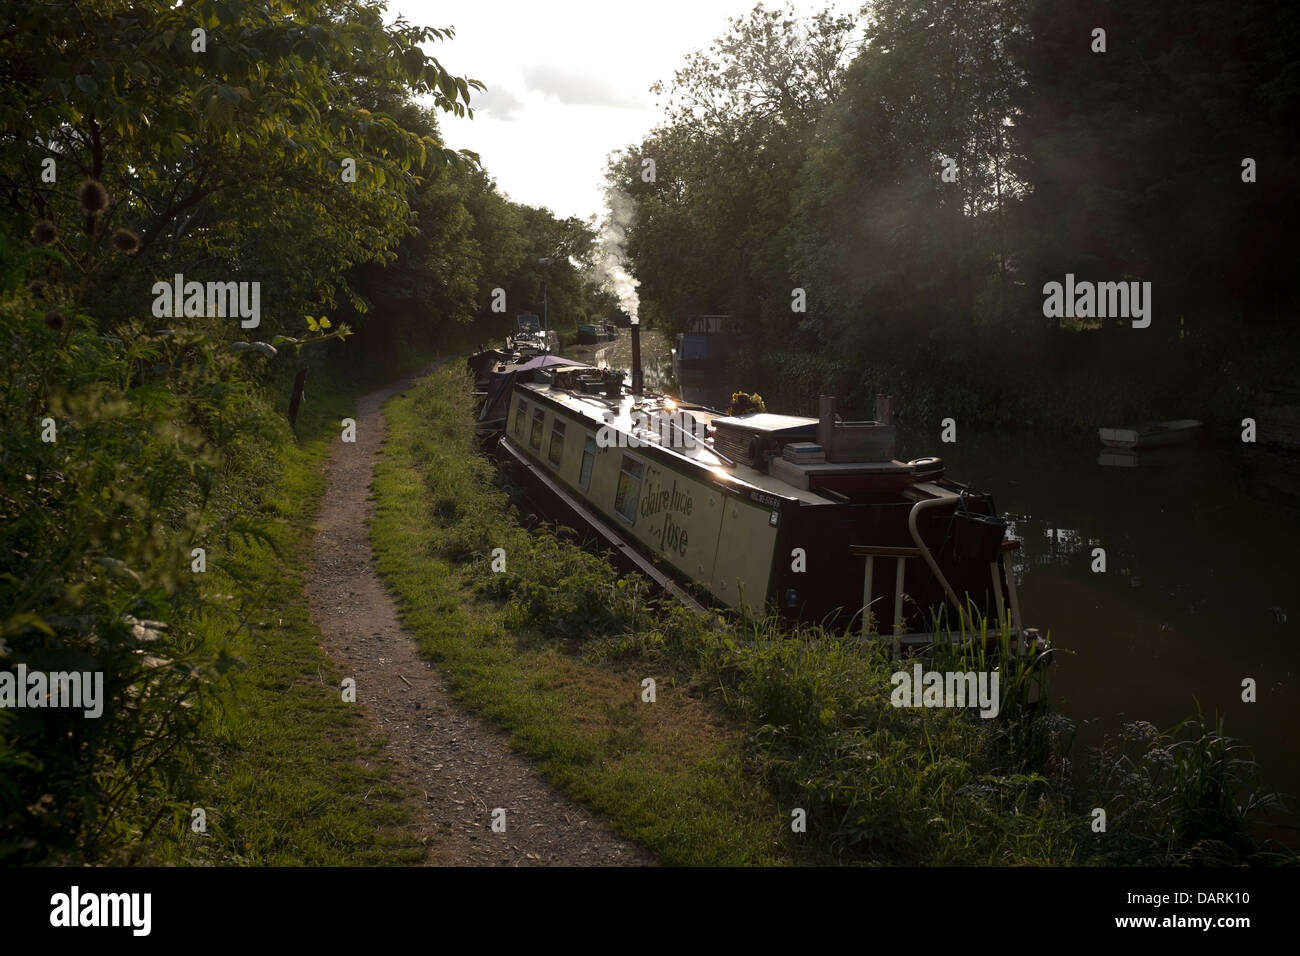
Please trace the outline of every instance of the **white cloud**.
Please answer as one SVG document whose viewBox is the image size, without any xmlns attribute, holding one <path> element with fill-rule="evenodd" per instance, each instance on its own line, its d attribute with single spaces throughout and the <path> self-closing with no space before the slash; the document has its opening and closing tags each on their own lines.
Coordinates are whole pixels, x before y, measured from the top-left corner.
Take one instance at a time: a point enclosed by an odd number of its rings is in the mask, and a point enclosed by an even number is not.
<svg viewBox="0 0 1300 956">
<path fill-rule="evenodd" d="M 499 84 L 491 85 L 486 91 L 472 94 L 470 104 L 476 115 L 503 121 L 507 121 L 517 118 L 525 108 L 525 104 L 510 91 L 509 87 Z"/>
<path fill-rule="evenodd" d="M 609 77 L 603 77 L 595 73 L 544 64 L 530 64 L 520 68 L 524 79 L 530 89 L 552 97 L 565 105 L 583 105 L 622 108 L 643 108 L 646 104 L 645 99 L 619 90 L 612 85 Z"/>
</svg>

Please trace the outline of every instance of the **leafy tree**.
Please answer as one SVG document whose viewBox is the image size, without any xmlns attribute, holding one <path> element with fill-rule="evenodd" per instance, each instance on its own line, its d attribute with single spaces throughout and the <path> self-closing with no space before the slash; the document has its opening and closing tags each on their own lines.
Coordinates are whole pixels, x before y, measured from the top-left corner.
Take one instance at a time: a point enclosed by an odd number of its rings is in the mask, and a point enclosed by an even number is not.
<svg viewBox="0 0 1300 956">
<path fill-rule="evenodd" d="M 0 710 L 0 856 L 7 861 L 104 860 L 182 821 L 207 748 L 204 717 L 235 660 L 216 635 L 244 627 L 264 597 L 249 588 L 250 571 L 229 554 L 231 538 L 272 541 L 247 509 L 290 437 L 259 386 L 277 349 L 341 338 L 344 328 L 303 312 L 331 302 L 358 302 L 350 266 L 404 255 L 415 293 L 431 292 L 435 306 L 466 311 L 476 280 L 468 214 L 459 197 L 473 159 L 444 147 L 431 117 L 406 105 L 413 95 L 432 95 L 434 106 L 465 113 L 475 82 L 451 76 L 419 46 L 448 32 L 383 22 L 378 3 L 196 2 L 178 6 L 147 2 L 14 3 L 0 38 L 0 66 L 7 94 L 0 104 L 0 444 L 0 661 L 6 669 L 91 671 L 105 675 L 104 712 L 96 721 L 64 709 Z M 229 319 L 193 315 L 161 323 L 149 314 L 155 277 L 260 281 L 266 292 L 261 341 L 229 341 L 243 332 Z M 206 601 L 190 562 L 196 541 L 211 549 L 230 605 Z M 356 181 L 343 175 L 345 160 L 356 160 Z M 413 219 L 425 228 L 406 247 Z"/>
<path fill-rule="evenodd" d="M 428 94 L 443 109 L 464 112 L 477 82 L 453 76 L 419 48 L 449 32 L 398 23 L 385 27 L 377 2 L 278 3 L 204 2 L 174 6 L 158 3 L 15 4 L 12 29 L 0 36 L 6 86 L 14 92 L 0 107 L 0 194 L 5 198 L 11 230 L 26 232 L 37 218 L 51 220 L 66 234 L 82 225 L 69 199 L 72 186 L 85 176 L 104 184 L 117 201 L 93 226 L 99 230 L 92 251 L 117 227 L 130 228 L 141 240 L 138 255 L 80 279 L 88 295 L 109 284 L 122 293 L 98 313 L 106 325 L 142 311 L 155 276 L 183 272 L 193 279 L 248 277 L 274 290 L 266 304 L 270 319 L 296 329 L 298 315 L 313 302 L 330 303 L 347 292 L 342 275 L 352 263 L 389 256 L 402 233 L 390 225 L 406 221 L 405 194 L 410 175 L 427 162 L 445 166 L 468 158 L 362 104 L 383 96 Z M 44 159 L 54 159 L 58 180 L 49 184 L 40 176 Z M 356 182 L 343 182 L 343 161 L 356 161 Z"/>
<path fill-rule="evenodd" d="M 759 4 L 747 15 L 730 21 L 729 31 L 708 50 L 690 56 L 669 87 L 658 86 L 655 91 L 668 97 L 665 122 L 639 144 L 618 153 L 611 159 L 608 180 L 633 200 L 637 216 L 628 231 L 628 252 L 635 272 L 646 318 L 673 332 L 701 313 L 732 313 L 757 328 L 762 317 L 772 319 L 786 335 L 792 288 L 800 282 L 782 233 L 790 214 L 790 196 L 818 119 L 839 92 L 852 39 L 853 18 L 826 13 L 798 19 L 789 8 L 770 10 Z M 655 161 L 654 182 L 641 178 L 644 158 Z"/>
<path fill-rule="evenodd" d="M 1148 337 L 1165 342 L 1236 336 L 1294 303 L 1288 276 L 1296 251 L 1297 177 L 1293 163 L 1297 88 L 1289 52 L 1300 33 L 1300 16 L 1293 6 L 1253 1 L 1230 5 L 1219 0 L 1196 0 L 1183 4 L 1032 3 L 1027 16 L 1033 42 L 1024 44 L 1023 57 L 1031 81 L 1021 96 L 1022 177 L 1034 183 L 1022 223 L 1027 296 L 1038 299 L 1042 283 L 1070 271 L 1081 277 L 1127 276 L 1152 282 L 1159 314 Z M 1247 157 L 1256 160 L 1258 182 L 1244 184 L 1242 162 Z M 1092 30 L 1106 28 L 1106 53 L 1092 53 Z"/>
</svg>

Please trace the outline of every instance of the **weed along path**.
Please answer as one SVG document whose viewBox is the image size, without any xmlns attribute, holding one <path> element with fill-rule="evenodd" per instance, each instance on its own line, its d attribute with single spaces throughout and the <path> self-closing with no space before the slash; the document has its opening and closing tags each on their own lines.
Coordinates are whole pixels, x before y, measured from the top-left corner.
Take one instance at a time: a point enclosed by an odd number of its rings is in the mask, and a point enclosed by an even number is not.
<svg viewBox="0 0 1300 956">
<path fill-rule="evenodd" d="M 355 417 L 355 442 L 334 441 L 329 466 L 329 483 L 317 520 L 307 592 L 312 615 L 323 636 L 323 646 L 346 677 L 354 678 L 356 703 L 378 724 L 390 752 L 414 792 L 424 794 L 419 838 L 429 845 L 426 861 L 433 865 L 643 865 L 655 862 L 646 850 L 614 834 L 598 817 L 555 792 L 525 759 L 511 751 L 506 734 L 462 710 L 449 696 L 435 667 L 420 658 L 414 640 L 399 624 L 396 607 L 377 572 L 366 527 L 375 507 L 369 490 L 386 431 L 381 403 L 431 371 L 432 367 L 360 399 Z"/>
</svg>

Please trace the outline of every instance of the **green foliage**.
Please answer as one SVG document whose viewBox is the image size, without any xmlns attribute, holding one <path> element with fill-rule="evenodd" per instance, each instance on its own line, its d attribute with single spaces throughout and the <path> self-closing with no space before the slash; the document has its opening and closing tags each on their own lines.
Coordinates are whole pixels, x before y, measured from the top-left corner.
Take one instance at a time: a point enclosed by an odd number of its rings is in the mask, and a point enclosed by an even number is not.
<svg viewBox="0 0 1300 956">
<path fill-rule="evenodd" d="M 1214 722 L 1200 714 L 1163 733 L 1143 720 L 1126 725 L 1118 740 L 1106 740 L 1094 753 L 1095 773 L 1089 792 L 1092 804 L 1107 811 L 1107 838 L 1094 840 L 1103 863 L 1138 858 L 1163 866 L 1225 866 L 1253 863 L 1293 862 L 1292 855 L 1260 844 L 1250 826 L 1254 818 L 1286 809 L 1281 797 L 1260 788 L 1258 767 L 1244 747 L 1224 734 L 1222 719 Z"/>
<path fill-rule="evenodd" d="M 733 19 L 726 34 L 706 53 L 694 54 L 676 74 L 671 87 L 656 90 L 668 98 L 666 121 L 640 143 L 612 156 L 608 172 L 609 186 L 631 198 L 634 217 L 627 230 L 627 245 L 648 321 L 670 331 L 681 331 L 696 314 L 731 313 L 753 325 L 760 315 L 789 313 L 790 289 L 800 283 L 781 236 L 799 170 L 823 110 L 841 91 L 854 18 L 826 13 L 804 18 L 759 6 L 745 16 Z M 640 175 L 644 158 L 655 160 L 656 180 L 646 183 Z"/>
<path fill-rule="evenodd" d="M 647 320 L 672 332 L 700 314 L 730 314 L 746 329 L 737 380 L 754 382 L 788 411 L 815 411 L 817 393 L 837 393 L 864 409 L 887 378 L 901 413 L 936 407 L 990 424 L 1075 429 L 1108 420 L 1195 416 L 1236 424 L 1243 400 L 1264 381 L 1288 380 L 1297 353 L 1294 335 L 1285 342 L 1300 212 L 1293 164 L 1296 85 L 1285 51 L 1300 31 L 1300 16 L 1293 7 L 1264 2 L 1124 5 L 1063 0 L 985 0 L 937 7 L 919 0 L 878 0 L 855 17 L 799 17 L 760 6 L 687 61 L 667 87 L 663 123 L 612 159 L 607 180 L 629 197 L 628 251 Z M 1136 335 L 1123 318 L 1080 329 L 1042 316 L 1042 287 L 1070 273 L 1083 278 L 1152 282 L 1154 326 Z M 1275 177 L 1242 183 L 1242 162 L 1248 155 Z M 1108 52 L 1091 53 L 1091 31 L 1109 24 Z M 807 313 L 790 311 L 794 288 L 805 289 Z M 655 183 L 637 175 L 646 156 L 656 161 Z"/>
<path fill-rule="evenodd" d="M 408 224 L 407 193 L 421 169 L 463 164 L 471 159 L 444 148 L 431 123 L 415 130 L 368 103 L 429 93 L 440 108 L 464 113 L 477 82 L 451 76 L 418 47 L 448 32 L 382 22 L 382 6 L 372 3 L 251 4 L 203 2 L 178 6 L 156 3 L 18 4 L 0 46 L 10 92 L 0 110 L 0 184 L 10 199 L 4 214 L 11 234 L 25 234 L 36 219 L 50 219 L 65 235 L 81 230 L 81 217 L 67 198 L 71 185 L 86 176 L 104 183 L 114 201 L 95 225 L 91 255 L 114 227 L 128 226 L 142 243 L 137 255 L 105 261 L 94 273 L 82 268 L 83 289 L 95 297 L 101 328 L 144 312 L 153 278 L 179 272 L 197 280 L 240 278 L 261 281 L 270 292 L 263 321 L 273 332 L 289 332 L 303 310 L 352 296 L 344 280 L 348 265 L 391 257 Z M 42 160 L 54 159 L 57 182 L 42 179 Z M 206 29 L 206 51 L 195 51 L 191 30 Z M 355 182 L 343 180 L 343 160 L 356 161 Z"/>
<path fill-rule="evenodd" d="M 760 413 L 766 411 L 766 406 L 762 396 L 756 393 L 749 393 L 738 391 L 732 393 L 731 399 L 726 409 L 726 415 L 741 415 L 755 413 Z"/>
<path fill-rule="evenodd" d="M 765 755 L 765 777 L 784 802 L 807 808 L 810 818 L 834 822 L 824 838 L 843 858 L 902 864 L 1070 863 L 1066 827 L 1053 793 L 1039 774 L 1008 759 L 1006 723 L 984 720 L 956 710 L 895 708 L 889 704 L 890 676 L 900 665 L 889 659 L 887 646 L 869 650 L 815 629 L 792 635 L 765 626 L 737 648 L 731 667 L 737 678 L 727 692 L 729 702 L 749 715 L 755 744 Z M 946 666 L 927 659 L 926 669 Z"/>
<path fill-rule="evenodd" d="M 291 435 L 270 401 L 304 358 L 303 346 L 342 342 L 351 325 L 320 315 L 361 301 L 349 282 L 350 266 L 393 259 L 431 182 L 451 190 L 475 158 L 445 148 L 431 115 L 408 104 L 414 96 L 431 95 L 433 107 L 464 114 L 477 83 L 448 73 L 419 47 L 451 33 L 385 21 L 377 3 L 18 3 L 8 10 L 11 25 L 0 37 L 6 92 L 0 115 L 0 331 L 5 345 L 0 370 L 0 519 L 0 665 L 101 672 L 105 680 L 104 716 L 38 708 L 0 711 L 0 856 L 12 862 L 134 859 L 183 827 L 213 757 L 244 632 L 260 624 L 284 540 L 259 512 L 257 490 L 272 486 Z M 230 317 L 153 317 L 153 283 L 178 273 L 190 281 L 253 280 L 264 292 L 256 341 Z M 449 228 L 430 237 L 454 252 L 466 232 Z M 205 548 L 208 572 L 192 570 L 193 548 Z M 356 161 L 356 181 L 342 175 L 344 159 Z"/>
<path fill-rule="evenodd" d="M 205 335 L 191 335 L 182 343 L 162 344 L 131 328 L 124 338 L 97 335 L 83 314 L 69 310 L 62 332 L 50 328 L 21 284 L 33 258 L 10 245 L 0 298 L 4 340 L 0 440 L 6 464 L 0 490 L 0 605 L 5 608 L 0 654 L 7 669 L 23 663 L 31 670 L 101 672 L 106 686 L 102 716 L 90 720 L 74 709 L 4 711 L 0 761 L 8 765 L 0 801 L 0 853 L 20 860 L 96 858 L 139 838 L 176 807 L 185 796 L 189 770 L 204 750 L 197 732 L 211 688 L 235 660 L 204 640 L 193 627 L 203 601 L 190 566 L 190 548 L 200 542 L 215 552 L 222 536 L 259 534 L 259 528 L 221 507 L 230 490 L 224 477 L 266 453 L 268 437 L 236 359 Z M 139 803 L 151 808 L 150 819 L 138 821 Z M 43 441 L 49 418 L 56 441 Z"/>
<path fill-rule="evenodd" d="M 1288 290 L 1297 248 L 1297 171 L 1282 158 L 1295 152 L 1295 126 L 1289 122 L 1299 95 L 1289 52 L 1300 31 L 1300 13 L 1294 6 L 1254 0 L 1230 4 L 1220 0 L 1143 4 L 1139 9 L 1113 2 L 1095 4 L 1034 1 L 1026 9 L 1027 41 L 1016 52 L 1031 80 L 1018 97 L 1018 137 L 1024 145 L 1020 174 L 1035 185 L 1018 220 L 1026 296 L 1037 298 L 1043 282 L 1066 273 L 1141 277 L 1158 289 L 1160 317 L 1145 334 L 1161 338 L 1170 351 L 1226 337 L 1237 348 L 1294 306 Z M 1123 17 L 1123 40 L 1111 32 L 1106 54 L 1076 55 L 1077 39 L 1112 17 Z M 1243 183 L 1243 160 L 1249 157 L 1278 174 Z M 1217 356 L 1199 358 L 1217 372 Z"/>
</svg>

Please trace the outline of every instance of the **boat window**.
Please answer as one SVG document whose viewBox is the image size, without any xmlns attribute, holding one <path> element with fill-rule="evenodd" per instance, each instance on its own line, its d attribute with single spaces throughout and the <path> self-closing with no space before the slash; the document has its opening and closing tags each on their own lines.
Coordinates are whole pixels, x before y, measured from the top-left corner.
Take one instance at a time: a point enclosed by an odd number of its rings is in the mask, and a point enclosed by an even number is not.
<svg viewBox="0 0 1300 956">
<path fill-rule="evenodd" d="M 639 498 L 639 493 L 644 472 L 644 464 L 625 454 L 622 461 L 615 499 L 615 509 L 618 514 L 630 522 L 634 521 Z"/>
<path fill-rule="evenodd" d="M 551 463 L 558 467 L 562 459 L 566 424 L 557 416 L 553 423 L 548 452 L 548 457 Z"/>
<path fill-rule="evenodd" d="M 522 439 L 524 434 L 524 424 L 526 419 L 527 409 L 527 402 L 521 398 L 518 402 L 514 426 L 514 431 L 516 438 Z"/>
<path fill-rule="evenodd" d="M 533 413 L 532 426 L 530 436 L 530 444 L 536 449 L 540 449 L 544 427 L 545 411 L 543 408 L 536 408 Z"/>
<path fill-rule="evenodd" d="M 579 477 L 579 488 L 585 492 L 589 488 L 596 450 L 595 438 L 589 433 L 585 438 Z"/>
</svg>

